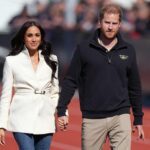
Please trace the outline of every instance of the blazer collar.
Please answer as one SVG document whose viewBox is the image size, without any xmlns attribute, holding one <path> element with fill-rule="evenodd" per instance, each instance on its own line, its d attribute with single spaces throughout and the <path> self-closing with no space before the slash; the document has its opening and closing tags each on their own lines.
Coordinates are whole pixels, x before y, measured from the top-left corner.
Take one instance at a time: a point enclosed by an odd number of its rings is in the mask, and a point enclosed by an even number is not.
<svg viewBox="0 0 150 150">
<path fill-rule="evenodd" d="M 30 57 L 28 49 L 24 46 L 24 48 L 22 52 L 24 54 L 28 57 Z M 42 50 L 40 49 L 38 50 L 39 56 L 39 58 L 40 60 L 44 58 L 42 54 L 41 55 Z"/>
</svg>

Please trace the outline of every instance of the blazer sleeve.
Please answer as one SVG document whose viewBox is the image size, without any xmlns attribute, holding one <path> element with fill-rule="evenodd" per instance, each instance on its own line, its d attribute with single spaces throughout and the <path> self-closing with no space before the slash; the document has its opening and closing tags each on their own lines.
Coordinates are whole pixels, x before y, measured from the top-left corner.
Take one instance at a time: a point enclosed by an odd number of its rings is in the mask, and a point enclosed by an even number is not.
<svg viewBox="0 0 150 150">
<path fill-rule="evenodd" d="M 56 55 L 52 55 L 51 57 L 51 61 L 52 60 L 56 62 L 56 67 L 55 78 L 54 76 L 51 88 L 51 99 L 53 100 L 55 107 L 57 106 L 59 97 L 59 91 L 60 93 L 59 87 L 58 72 L 58 60 Z"/>
<path fill-rule="evenodd" d="M 13 81 L 13 77 L 12 70 L 8 62 L 7 57 L 4 64 L 3 72 L 2 87 L 2 91 L 0 101 L 0 128 L 1 128 L 7 129 L 7 124 L 9 112 L 10 105 L 12 97 L 12 93 Z"/>
</svg>

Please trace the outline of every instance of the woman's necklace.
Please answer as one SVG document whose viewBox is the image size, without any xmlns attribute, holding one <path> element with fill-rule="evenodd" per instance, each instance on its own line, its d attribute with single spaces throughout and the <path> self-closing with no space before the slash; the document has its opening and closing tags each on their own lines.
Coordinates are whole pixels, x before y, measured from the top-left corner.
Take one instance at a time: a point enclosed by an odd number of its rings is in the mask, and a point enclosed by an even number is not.
<svg viewBox="0 0 150 150">
<path fill-rule="evenodd" d="M 36 56 L 32 56 L 30 57 L 32 65 L 34 70 L 36 70 L 39 62 L 39 58 L 38 55 Z"/>
</svg>

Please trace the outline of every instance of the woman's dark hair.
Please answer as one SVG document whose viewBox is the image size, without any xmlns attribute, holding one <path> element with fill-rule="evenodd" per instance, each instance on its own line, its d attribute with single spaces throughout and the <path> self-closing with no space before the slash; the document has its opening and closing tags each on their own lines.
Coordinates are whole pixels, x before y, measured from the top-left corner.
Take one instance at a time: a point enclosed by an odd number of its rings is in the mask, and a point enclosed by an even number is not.
<svg viewBox="0 0 150 150">
<path fill-rule="evenodd" d="M 20 53 L 24 48 L 24 37 L 27 30 L 29 28 L 33 26 L 35 26 L 40 30 L 41 36 L 41 43 L 38 49 L 41 49 L 42 51 L 41 55 L 42 54 L 43 55 L 46 62 L 51 68 L 52 70 L 52 79 L 55 78 L 55 75 L 57 62 L 50 59 L 50 56 L 52 52 L 51 45 L 48 41 L 47 43 L 44 38 L 45 38 L 45 32 L 39 23 L 35 21 L 29 21 L 25 22 L 16 34 L 11 41 L 11 46 L 12 50 L 9 55 L 16 55 Z"/>
</svg>

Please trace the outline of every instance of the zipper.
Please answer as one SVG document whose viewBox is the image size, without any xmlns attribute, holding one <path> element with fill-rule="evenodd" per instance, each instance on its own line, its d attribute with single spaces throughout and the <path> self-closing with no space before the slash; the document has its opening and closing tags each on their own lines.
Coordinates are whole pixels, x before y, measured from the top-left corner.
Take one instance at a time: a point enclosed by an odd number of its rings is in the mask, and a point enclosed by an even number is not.
<svg viewBox="0 0 150 150">
<path fill-rule="evenodd" d="M 108 63 L 111 64 L 111 59 L 108 55 Z"/>
<path fill-rule="evenodd" d="M 111 58 L 108 53 L 110 52 L 107 50 L 106 51 L 106 52 L 108 64 L 111 64 L 112 61 Z"/>
</svg>

